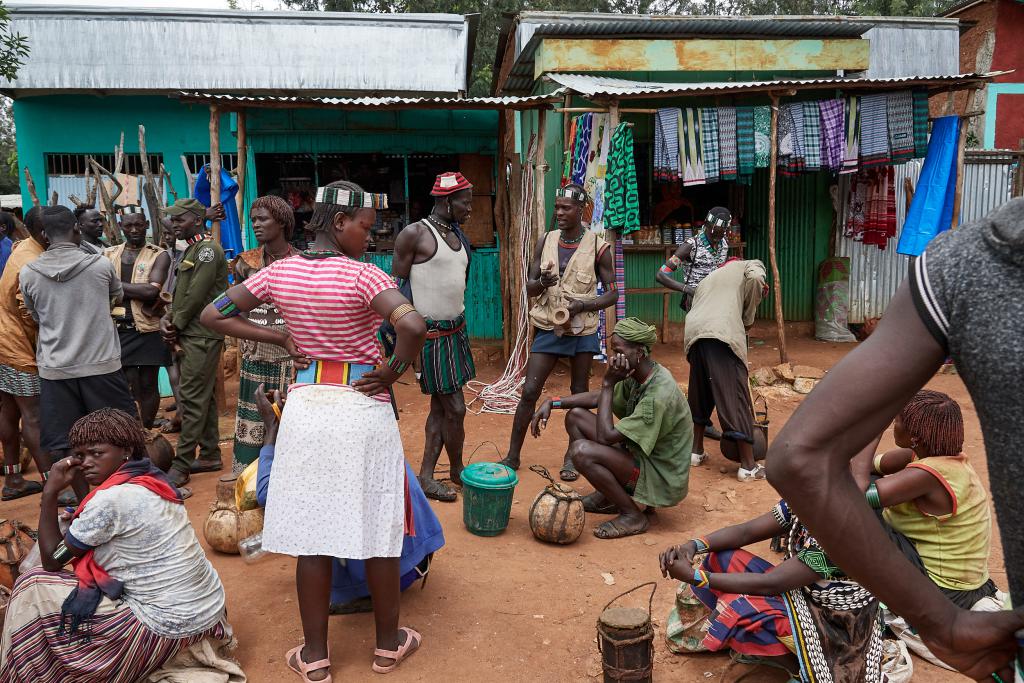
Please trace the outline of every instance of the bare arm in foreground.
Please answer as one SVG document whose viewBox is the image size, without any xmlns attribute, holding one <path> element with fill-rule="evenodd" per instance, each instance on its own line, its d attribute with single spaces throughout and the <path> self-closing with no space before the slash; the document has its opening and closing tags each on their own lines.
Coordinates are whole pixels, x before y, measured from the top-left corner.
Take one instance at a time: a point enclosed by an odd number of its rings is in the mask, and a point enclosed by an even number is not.
<svg viewBox="0 0 1024 683">
<path fill-rule="evenodd" d="M 1024 626 L 1024 612 L 980 613 L 964 611 L 953 605 L 928 578 L 909 563 L 886 536 L 850 473 L 849 461 L 891 422 L 910 397 L 935 374 L 946 354 L 925 327 L 912 302 L 908 284 L 903 283 L 874 334 L 835 366 L 793 415 L 772 444 L 767 457 L 769 482 L 779 491 L 835 563 L 916 628 L 935 655 L 968 676 L 982 681 L 995 671 L 1005 680 L 1013 680 L 1011 664 L 1016 650 L 1014 631 Z"/>
</svg>

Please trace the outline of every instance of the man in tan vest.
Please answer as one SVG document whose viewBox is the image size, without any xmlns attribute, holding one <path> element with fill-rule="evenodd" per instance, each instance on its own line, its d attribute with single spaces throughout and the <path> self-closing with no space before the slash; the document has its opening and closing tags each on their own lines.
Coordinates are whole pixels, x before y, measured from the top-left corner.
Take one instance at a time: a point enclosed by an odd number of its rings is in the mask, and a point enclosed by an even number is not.
<svg viewBox="0 0 1024 683">
<path fill-rule="evenodd" d="M 554 213 L 558 230 L 549 232 L 538 242 L 530 267 L 526 289 L 533 303 L 530 316 L 535 336 L 527 364 L 525 382 L 515 415 L 508 453 L 502 463 L 518 470 L 522 445 L 545 383 L 559 358 L 571 358 L 571 393 L 577 394 L 589 391 L 589 377 L 593 356 L 601 352 L 598 334 L 599 311 L 615 303 L 617 296 L 612 255 L 607 244 L 582 224 L 582 214 L 588 196 L 580 185 L 569 184 L 555 192 Z M 575 481 L 579 476 L 568 456 L 560 472 L 562 481 Z M 604 287 L 604 294 L 597 296 L 598 280 Z"/>
<path fill-rule="evenodd" d="M 466 409 L 463 386 L 476 376 L 465 320 L 465 295 L 470 263 L 470 245 L 459 225 L 468 219 L 472 210 L 472 184 L 460 172 L 447 172 L 437 176 L 432 192 L 436 204 L 426 219 L 411 224 L 401 231 L 396 241 L 391 275 L 408 281 L 404 293 L 427 321 L 427 338 L 420 355 L 420 384 L 422 392 L 431 396 L 430 412 L 426 420 L 424 455 L 419 475 L 421 486 L 426 496 L 439 501 L 455 502 L 457 493 L 436 480 L 434 472 L 442 447 L 447 451 L 450 464 L 450 477 L 455 484 L 461 484 Z"/>
<path fill-rule="evenodd" d="M 124 244 L 106 249 L 104 253 L 119 274 L 124 292 L 124 301 L 112 311 L 121 346 L 121 362 L 134 399 L 137 403 L 143 424 L 147 429 L 152 428 L 159 405 L 158 375 L 160 367 L 170 366 L 172 361 L 169 347 L 164 342 L 159 333 L 160 308 L 159 300 L 170 265 L 170 256 L 165 250 L 146 241 L 149 223 L 139 206 L 122 207 L 120 225 L 125 238 Z"/>
</svg>

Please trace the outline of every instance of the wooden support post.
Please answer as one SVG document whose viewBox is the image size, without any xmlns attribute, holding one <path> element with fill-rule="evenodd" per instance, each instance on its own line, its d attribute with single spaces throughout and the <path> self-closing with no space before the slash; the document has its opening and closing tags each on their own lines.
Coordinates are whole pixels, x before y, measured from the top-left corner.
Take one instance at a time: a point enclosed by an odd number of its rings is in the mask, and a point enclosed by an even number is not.
<svg viewBox="0 0 1024 683">
<path fill-rule="evenodd" d="M 180 158 L 185 175 L 187 184 L 185 195 L 186 197 L 190 197 L 194 191 L 195 178 L 184 154 L 181 154 Z"/>
<path fill-rule="evenodd" d="M 965 148 L 968 124 L 968 119 L 961 117 L 959 120 L 959 130 L 957 147 L 956 170 L 956 180 L 952 214 L 951 229 L 959 227 L 962 202 L 962 197 L 964 181 L 964 166 Z"/>
<path fill-rule="evenodd" d="M 779 98 L 777 94 L 771 94 L 771 105 L 770 154 L 768 208 L 768 242 L 770 263 L 772 271 L 774 306 L 774 312 L 776 320 L 779 350 L 781 363 L 788 362 L 783 314 L 782 297 L 782 285 L 778 265 L 776 239 L 776 195 L 778 140 L 778 120 Z"/>
<path fill-rule="evenodd" d="M 34 207 L 42 206 L 39 200 L 35 184 L 28 166 L 24 166 L 24 174 L 28 191 Z"/>
<path fill-rule="evenodd" d="M 238 190 L 236 196 L 236 206 L 240 221 L 244 226 L 245 220 L 244 215 L 244 198 L 246 179 L 247 160 L 248 152 L 247 142 L 246 111 L 238 111 L 237 116 L 237 178 Z"/>
<path fill-rule="evenodd" d="M 144 180 L 143 196 L 146 202 L 153 238 L 153 243 L 159 246 L 162 242 L 163 232 L 162 215 L 161 210 L 164 204 L 157 192 L 156 180 L 149 165 L 148 153 L 145 135 L 145 127 L 140 124 L 138 128 L 139 149 Z M 162 181 L 162 174 L 160 180 Z"/>
<path fill-rule="evenodd" d="M 547 123 L 546 118 L 547 110 L 542 108 L 538 110 L 538 122 L 537 141 L 538 147 L 535 165 L 535 226 L 537 238 L 541 239 L 545 233 L 546 219 L 545 190 L 545 178 L 546 172 L 549 168 L 546 155 L 546 129 Z"/>
<path fill-rule="evenodd" d="M 210 141 L 210 169 L 209 178 L 211 189 L 211 206 L 220 202 L 221 184 L 220 177 L 221 165 L 220 142 L 220 119 L 218 107 L 211 104 L 209 129 Z M 212 226 L 212 237 L 215 242 L 220 243 L 221 227 L 219 221 L 213 221 Z"/>
<path fill-rule="evenodd" d="M 609 344 L 617 321 L 617 302 L 613 302 L 609 307 L 605 309 L 605 326 L 606 340 Z M 620 123 L 620 110 L 618 100 L 612 100 L 609 104 L 608 110 L 609 116 L 608 126 L 612 136 Z M 617 250 L 617 243 L 620 238 L 618 231 L 611 229 L 606 229 L 605 234 L 605 240 L 611 245 L 613 265 L 615 265 Z M 626 292 L 619 292 L 618 295 L 624 297 Z"/>
<path fill-rule="evenodd" d="M 178 199 L 178 195 L 174 187 L 170 176 L 163 163 L 161 163 L 159 170 L 160 176 L 166 184 L 168 192 L 171 196 L 173 202 Z"/>
</svg>

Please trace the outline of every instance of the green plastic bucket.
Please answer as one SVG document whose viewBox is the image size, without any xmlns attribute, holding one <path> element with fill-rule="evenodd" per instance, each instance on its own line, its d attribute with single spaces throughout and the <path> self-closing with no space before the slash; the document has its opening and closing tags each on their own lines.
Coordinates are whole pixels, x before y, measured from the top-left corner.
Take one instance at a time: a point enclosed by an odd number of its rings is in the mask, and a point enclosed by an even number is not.
<svg viewBox="0 0 1024 683">
<path fill-rule="evenodd" d="M 463 514 L 465 527 L 472 533 L 479 536 L 496 536 L 506 529 L 510 516 L 514 489 L 518 482 L 518 477 L 513 469 L 498 463 L 479 462 L 468 465 L 462 472 L 463 496 Z"/>
</svg>

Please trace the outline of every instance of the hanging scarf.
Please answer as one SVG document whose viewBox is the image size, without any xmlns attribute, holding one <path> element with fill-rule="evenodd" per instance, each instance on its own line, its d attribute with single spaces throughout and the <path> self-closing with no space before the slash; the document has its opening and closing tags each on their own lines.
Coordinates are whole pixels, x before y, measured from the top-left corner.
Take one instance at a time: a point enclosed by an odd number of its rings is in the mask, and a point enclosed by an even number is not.
<svg viewBox="0 0 1024 683">
<path fill-rule="evenodd" d="M 593 113 L 586 113 L 577 118 L 576 136 L 571 167 L 571 181 L 582 186 L 586 179 L 586 172 L 589 155 L 592 129 Z"/>
<path fill-rule="evenodd" d="M 889 140 L 891 151 L 891 159 L 893 163 L 907 161 L 915 156 L 916 149 L 914 135 L 915 128 L 913 95 L 911 91 L 901 91 L 888 94 L 887 105 Z"/>
<path fill-rule="evenodd" d="M 625 235 L 639 229 L 639 198 L 633 147 L 634 147 L 633 132 L 629 124 L 623 122 L 618 125 L 611 139 L 610 150 L 608 160 L 603 220 L 606 229 L 620 230 Z"/>
<path fill-rule="evenodd" d="M 771 155 L 770 139 L 771 135 L 771 108 L 767 106 L 755 106 L 753 110 L 754 157 L 754 167 L 759 168 L 769 168 Z"/>
<path fill-rule="evenodd" d="M 842 170 L 843 156 L 845 150 L 844 125 L 844 101 L 840 99 L 832 99 L 819 102 L 821 135 L 820 148 L 822 167 L 836 174 Z"/>
<path fill-rule="evenodd" d="M 79 583 L 62 605 L 60 633 L 65 632 L 65 619 L 71 619 L 70 634 L 74 634 L 82 623 L 94 614 L 104 595 L 113 600 L 119 599 L 123 593 L 124 583 L 110 576 L 95 560 L 94 549 L 90 548 L 85 554 L 72 561 L 72 567 Z M 153 465 L 147 457 L 140 460 L 129 460 L 83 499 L 75 511 L 72 520 L 79 516 L 96 493 L 126 483 L 144 487 L 166 500 L 179 504 L 184 504 L 178 492 L 168 481 L 164 473 Z M 74 547 L 83 547 L 72 541 Z M 74 538 L 69 534 L 69 541 Z"/>
<path fill-rule="evenodd" d="M 821 170 L 821 134 L 819 105 L 817 101 L 803 102 L 804 126 L 805 133 L 804 146 L 805 170 L 809 172 Z"/>
<path fill-rule="evenodd" d="M 567 148 L 564 154 L 564 159 L 561 184 L 563 186 L 571 182 L 572 171 L 572 167 L 574 156 L 574 152 L 577 134 L 577 118 L 573 118 L 571 122 L 569 134 L 566 144 Z"/>
<path fill-rule="evenodd" d="M 678 180 L 681 174 L 679 136 L 680 109 L 676 108 L 663 108 L 658 110 L 655 117 L 654 150 L 654 177 L 657 182 L 670 182 Z"/>
<path fill-rule="evenodd" d="M 734 107 L 718 107 L 719 134 L 720 180 L 735 180 L 737 172 L 736 125 L 736 111 Z"/>
<path fill-rule="evenodd" d="M 860 98 L 856 96 L 851 96 L 845 99 L 845 149 L 843 159 L 843 168 L 842 173 L 854 173 L 859 167 L 860 141 Z"/>
<path fill-rule="evenodd" d="M 705 184 L 706 181 L 702 156 L 701 134 L 700 127 L 700 110 L 695 108 L 682 109 L 680 135 L 681 158 L 684 158 L 684 186 Z"/>
<path fill-rule="evenodd" d="M 736 107 L 736 137 L 738 174 L 740 182 L 749 183 L 755 169 L 755 130 L 754 107 L 746 106 Z"/>
<path fill-rule="evenodd" d="M 928 139 L 928 130 L 929 102 L 927 90 L 913 90 L 913 120 L 914 154 L 915 158 L 923 158 L 927 155 Z"/>
</svg>

